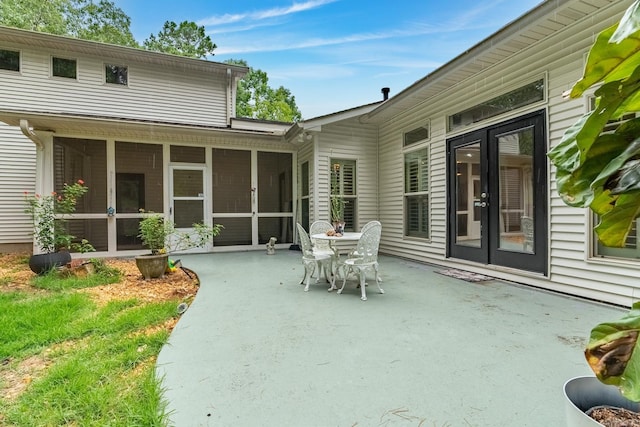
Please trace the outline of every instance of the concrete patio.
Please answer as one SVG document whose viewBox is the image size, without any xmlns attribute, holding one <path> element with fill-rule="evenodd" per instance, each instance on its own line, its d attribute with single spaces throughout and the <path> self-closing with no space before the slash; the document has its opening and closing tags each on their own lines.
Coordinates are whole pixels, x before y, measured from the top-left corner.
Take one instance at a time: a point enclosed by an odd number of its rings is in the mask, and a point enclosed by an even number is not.
<svg viewBox="0 0 640 427">
<path fill-rule="evenodd" d="M 199 273 L 201 288 L 159 355 L 157 373 L 162 377 L 171 421 L 176 427 L 191 426 L 326 426 L 521 427 L 564 426 L 563 382 L 574 376 L 591 374 L 581 352 L 589 331 L 595 323 L 620 317 L 626 310 L 496 280 L 473 283 L 435 273 L 440 267 L 380 256 L 384 295 L 373 284 L 367 288 L 368 301 L 363 302 L 353 280 L 341 295 L 327 292 L 327 283 L 312 284 L 308 293 L 298 284 L 303 274 L 300 251 L 279 250 L 270 257 L 262 251 L 181 256 L 183 265 Z"/>
</svg>

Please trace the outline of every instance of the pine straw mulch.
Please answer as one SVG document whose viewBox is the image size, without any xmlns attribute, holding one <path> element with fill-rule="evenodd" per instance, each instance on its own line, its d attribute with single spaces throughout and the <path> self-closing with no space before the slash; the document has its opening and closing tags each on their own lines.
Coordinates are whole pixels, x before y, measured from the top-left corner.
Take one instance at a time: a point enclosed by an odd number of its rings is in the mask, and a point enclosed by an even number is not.
<svg viewBox="0 0 640 427">
<path fill-rule="evenodd" d="M 186 272 L 179 268 L 175 272 L 168 274 L 163 278 L 145 280 L 137 268 L 134 259 L 106 259 L 105 262 L 108 266 L 116 268 L 122 272 L 122 279 L 117 283 L 79 290 L 77 291 L 89 293 L 97 304 L 102 305 L 113 300 L 125 300 L 135 298 L 144 302 L 158 302 L 176 300 L 184 301 L 192 299 L 196 295 L 199 283 L 197 275 L 191 270 L 184 268 Z M 28 254 L 0 254 L 0 292 L 16 291 L 39 292 L 48 292 L 32 287 L 29 281 L 36 275 L 30 270 L 26 261 Z"/>
</svg>

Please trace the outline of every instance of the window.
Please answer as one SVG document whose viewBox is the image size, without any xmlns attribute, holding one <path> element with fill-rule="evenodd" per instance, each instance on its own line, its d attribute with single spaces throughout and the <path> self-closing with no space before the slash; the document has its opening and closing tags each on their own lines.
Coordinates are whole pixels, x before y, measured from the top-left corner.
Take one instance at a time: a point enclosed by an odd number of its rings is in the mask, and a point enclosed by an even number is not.
<svg viewBox="0 0 640 427">
<path fill-rule="evenodd" d="M 76 79 L 77 75 L 77 61 L 74 59 L 69 59 L 53 57 L 52 60 L 52 75 L 56 77 L 62 77 L 67 78 Z"/>
<path fill-rule="evenodd" d="M 106 83 L 124 85 L 128 85 L 128 67 L 124 66 L 112 65 L 107 64 L 105 67 L 105 79 Z"/>
<path fill-rule="evenodd" d="M 20 53 L 17 51 L 15 51 L 0 49 L 0 69 L 12 71 L 20 71 Z"/>
<path fill-rule="evenodd" d="M 356 184 L 356 160 L 335 159 L 331 159 L 331 190 L 330 198 L 338 198 L 342 199 L 344 206 L 343 218 L 345 222 L 345 231 L 352 231 L 356 230 L 356 207 L 357 203 Z"/>
<path fill-rule="evenodd" d="M 304 229 L 309 230 L 309 222 L 310 210 L 309 201 L 310 197 L 309 172 L 309 161 L 302 163 L 300 170 L 300 184 L 301 206 L 301 224 L 306 228 Z"/>
<path fill-rule="evenodd" d="M 456 113 L 448 117 L 448 131 L 453 131 L 468 125 L 482 121 L 519 108 L 535 103 L 544 99 L 544 79 L 540 79 L 536 81 L 481 103 L 461 112 Z"/>
<path fill-rule="evenodd" d="M 404 154 L 405 183 L 404 187 L 405 221 L 405 236 L 424 238 L 429 238 L 429 206 L 428 173 L 429 169 L 428 160 L 428 149 L 426 147 L 421 149 L 409 152 Z"/>
<path fill-rule="evenodd" d="M 417 128 L 405 133 L 404 135 L 403 146 L 407 146 L 429 139 L 429 122 L 425 125 Z"/>
<path fill-rule="evenodd" d="M 595 255 L 601 257 L 611 257 L 633 259 L 640 259 L 640 246 L 638 240 L 640 225 L 640 218 L 637 218 L 628 234 L 624 247 L 618 248 L 604 246 L 597 238 L 595 230 L 593 234 L 594 241 Z M 604 133 L 612 133 L 623 123 L 636 117 L 636 113 L 629 113 L 617 119 L 611 120 L 606 124 Z M 589 102 L 590 111 L 595 108 L 595 97 L 590 97 Z M 594 219 L 593 224 L 595 225 L 599 223 L 598 215 L 593 214 Z"/>
</svg>

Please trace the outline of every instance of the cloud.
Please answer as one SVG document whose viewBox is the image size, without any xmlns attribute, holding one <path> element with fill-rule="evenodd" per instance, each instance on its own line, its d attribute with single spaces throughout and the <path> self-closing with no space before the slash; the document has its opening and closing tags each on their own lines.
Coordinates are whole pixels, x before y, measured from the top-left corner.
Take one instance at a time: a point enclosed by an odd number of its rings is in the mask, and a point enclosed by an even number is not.
<svg viewBox="0 0 640 427">
<path fill-rule="evenodd" d="M 216 26 L 233 24 L 244 21 L 258 21 L 280 17 L 314 9 L 339 0 L 310 0 L 302 3 L 293 3 L 291 6 L 275 8 L 252 12 L 236 14 L 226 14 L 219 16 L 212 16 L 198 21 L 197 24 L 207 26 Z"/>
</svg>

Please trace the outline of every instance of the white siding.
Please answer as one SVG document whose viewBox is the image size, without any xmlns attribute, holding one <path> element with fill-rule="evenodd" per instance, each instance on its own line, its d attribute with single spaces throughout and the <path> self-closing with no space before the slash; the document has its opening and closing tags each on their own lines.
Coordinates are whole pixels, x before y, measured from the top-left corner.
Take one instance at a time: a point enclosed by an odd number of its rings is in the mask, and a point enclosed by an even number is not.
<svg viewBox="0 0 640 427">
<path fill-rule="evenodd" d="M 449 114 L 460 111 L 540 77 L 546 75 L 548 101 L 532 106 L 528 112 L 546 108 L 548 113 L 547 127 L 550 147 L 558 143 L 565 129 L 576 121 L 585 111 L 585 100 L 565 101 L 561 96 L 581 75 L 585 55 L 598 32 L 617 21 L 628 5 L 624 2 L 616 2 L 610 6 L 594 11 L 592 16 L 564 29 L 540 43 L 526 48 L 498 66 L 488 68 L 451 89 L 443 92 L 415 108 L 408 110 L 380 125 L 380 156 L 379 179 L 380 199 L 384 201 L 379 210 L 379 219 L 385 224 L 381 252 L 423 261 L 454 265 L 459 262 L 446 258 L 446 139 L 453 135 L 446 132 L 446 119 Z M 587 210 L 567 207 L 559 199 L 552 182 L 549 190 L 550 268 L 549 277 L 467 263 L 465 268 L 481 271 L 494 276 L 524 282 L 551 289 L 628 305 L 639 296 L 640 290 L 635 279 L 640 271 L 640 262 L 614 263 L 588 259 L 591 235 L 587 227 L 589 216 Z M 431 126 L 430 155 L 431 233 L 430 240 L 423 240 L 403 238 L 403 213 L 402 209 L 403 173 L 402 133 L 422 124 L 429 119 Z M 508 114 L 482 123 L 483 127 L 515 116 Z"/>
<path fill-rule="evenodd" d="M 36 167 L 35 144 L 23 135 L 19 128 L 8 126 L 0 123 L 0 244 L 30 243 L 32 226 L 29 216 L 24 213 L 24 192 L 34 193 L 35 188 L 35 177 Z"/>
<path fill-rule="evenodd" d="M 341 121 L 333 124 L 322 126 L 322 131 L 318 138 L 317 154 L 316 163 L 313 167 L 317 193 L 317 219 L 329 220 L 330 168 L 329 160 L 333 158 L 356 160 L 357 221 L 356 225 L 358 229 L 367 222 L 378 218 L 378 168 L 377 145 L 377 127 L 373 125 L 361 125 L 356 118 Z"/>
<path fill-rule="evenodd" d="M 0 48 L 21 50 L 21 72 L 0 71 L 0 91 L 3 95 L 0 100 L 0 109 L 100 116 L 215 126 L 227 126 L 227 106 L 226 77 L 220 74 L 199 72 L 132 62 L 126 63 L 108 58 L 72 55 L 77 60 L 78 80 L 55 77 L 51 77 L 51 55 L 69 58 L 68 53 L 27 48 L 0 42 Z M 128 86 L 105 83 L 104 64 L 126 65 L 128 69 Z"/>
</svg>

